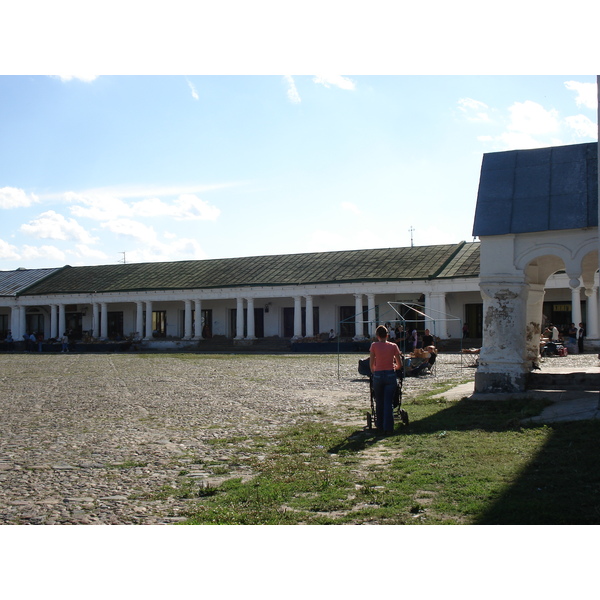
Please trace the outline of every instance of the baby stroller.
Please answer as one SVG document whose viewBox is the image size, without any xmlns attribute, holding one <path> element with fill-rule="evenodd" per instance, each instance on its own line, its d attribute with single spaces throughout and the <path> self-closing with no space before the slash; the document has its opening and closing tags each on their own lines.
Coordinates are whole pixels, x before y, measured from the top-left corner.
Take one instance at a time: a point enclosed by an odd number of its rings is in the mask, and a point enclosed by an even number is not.
<svg viewBox="0 0 600 600">
<path fill-rule="evenodd" d="M 377 422 L 376 415 L 376 406 L 373 387 L 373 379 L 371 371 L 369 358 L 364 359 L 360 359 L 358 365 L 358 370 L 359 374 L 369 377 L 369 386 L 370 404 L 371 412 L 366 413 L 367 426 L 369 430 L 373 430 L 373 424 Z M 398 382 L 395 397 L 393 403 L 393 408 L 397 411 L 396 416 L 406 425 L 410 424 L 408 414 L 405 410 L 401 408 L 403 379 L 403 370 L 396 371 Z"/>
</svg>

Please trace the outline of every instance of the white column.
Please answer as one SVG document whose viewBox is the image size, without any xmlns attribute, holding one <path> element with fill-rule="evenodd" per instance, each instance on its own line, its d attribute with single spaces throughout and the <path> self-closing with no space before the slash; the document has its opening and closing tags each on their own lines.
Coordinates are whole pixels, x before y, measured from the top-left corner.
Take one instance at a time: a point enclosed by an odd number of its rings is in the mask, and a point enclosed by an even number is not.
<svg viewBox="0 0 600 600">
<path fill-rule="evenodd" d="M 544 284 L 530 284 L 529 288 L 526 319 L 526 360 L 538 366 L 540 359 L 540 339 L 542 331 L 543 305 L 545 293 Z"/>
<path fill-rule="evenodd" d="M 247 332 L 246 339 L 252 340 L 256 339 L 255 332 L 254 304 L 254 298 L 246 298 L 247 306 Z"/>
<path fill-rule="evenodd" d="M 27 322 L 26 317 L 27 307 L 25 306 L 20 306 L 19 316 L 18 317 L 20 325 L 19 326 L 20 334 L 21 338 L 26 333 L 30 333 L 28 332 L 27 331 Z"/>
<path fill-rule="evenodd" d="M 92 335 L 95 339 L 100 337 L 100 305 L 98 302 L 94 302 L 92 306 L 93 314 L 93 327 Z"/>
<path fill-rule="evenodd" d="M 243 298 L 237 298 L 236 319 L 236 335 L 234 339 L 239 340 L 243 339 L 244 329 L 244 316 L 243 309 L 244 307 Z"/>
<path fill-rule="evenodd" d="M 588 296 L 587 305 L 586 333 L 586 337 L 593 339 L 596 339 L 600 338 L 599 321 L 598 308 L 599 310 L 598 301 L 598 286 L 594 286 L 591 290 L 586 289 L 586 295 Z"/>
<path fill-rule="evenodd" d="M 426 309 L 425 311 L 431 318 L 426 326 L 430 330 L 432 334 L 443 339 L 448 337 L 448 326 L 450 322 L 445 320 L 447 318 L 446 307 L 446 292 L 431 292 L 426 295 Z M 457 334 L 462 335 L 462 331 Z"/>
<path fill-rule="evenodd" d="M 50 315 L 51 319 L 50 328 L 50 337 L 56 340 L 59 336 L 58 331 L 58 305 L 52 304 L 50 307 Z"/>
<path fill-rule="evenodd" d="M 146 329 L 145 335 L 143 339 L 148 340 L 152 340 L 152 301 L 145 301 L 146 309 L 146 317 L 145 321 Z"/>
<path fill-rule="evenodd" d="M 577 328 L 582 321 L 581 308 L 580 280 L 578 278 L 570 279 L 571 293 L 571 301 L 572 305 L 571 318 L 571 322 L 575 324 Z"/>
<path fill-rule="evenodd" d="M 194 317 L 194 340 L 203 340 L 202 331 L 202 302 L 199 298 L 195 300 Z"/>
<path fill-rule="evenodd" d="M 182 339 L 187 340 L 192 339 L 192 307 L 191 300 L 186 299 L 184 302 L 184 330 Z"/>
<path fill-rule="evenodd" d="M 367 300 L 368 312 L 367 312 L 369 323 L 369 331 L 371 337 L 375 337 L 375 331 L 377 326 L 375 304 L 375 294 L 367 294 Z"/>
<path fill-rule="evenodd" d="M 314 330 L 313 305 L 313 297 L 309 295 L 305 297 L 306 323 L 306 337 L 312 338 L 315 335 Z"/>
<path fill-rule="evenodd" d="M 364 324 L 360 322 L 364 320 L 362 312 L 363 310 L 362 305 L 362 294 L 354 294 L 355 300 L 355 332 L 354 339 L 363 339 L 363 332 L 362 330 Z"/>
<path fill-rule="evenodd" d="M 16 342 L 22 341 L 22 337 L 25 332 L 22 326 L 21 317 L 21 313 L 24 312 L 24 309 L 18 305 L 13 305 L 11 308 L 11 331 L 13 338 Z"/>
<path fill-rule="evenodd" d="M 302 330 L 301 307 L 301 298 L 301 296 L 294 297 L 294 339 L 302 338 Z"/>
<path fill-rule="evenodd" d="M 65 334 L 66 326 L 65 305 L 63 304 L 59 304 L 59 317 L 58 322 L 59 332 L 59 336 L 63 336 L 64 332 Z"/>
<path fill-rule="evenodd" d="M 100 325 L 101 325 L 100 337 L 103 339 L 108 339 L 108 328 L 107 303 L 103 301 L 100 306 L 101 312 L 101 321 Z"/>
<path fill-rule="evenodd" d="M 136 338 L 141 339 L 143 331 L 143 301 L 136 301 Z"/>
</svg>

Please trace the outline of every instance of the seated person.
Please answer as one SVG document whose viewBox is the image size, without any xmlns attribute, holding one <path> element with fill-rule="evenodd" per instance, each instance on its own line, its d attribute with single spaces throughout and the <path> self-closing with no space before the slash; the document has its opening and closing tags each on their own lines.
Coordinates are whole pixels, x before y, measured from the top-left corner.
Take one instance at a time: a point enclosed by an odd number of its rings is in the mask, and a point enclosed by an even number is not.
<svg viewBox="0 0 600 600">
<path fill-rule="evenodd" d="M 336 336 L 336 335 L 333 329 L 331 329 L 329 333 L 328 340 L 331 341 L 335 340 Z"/>
<path fill-rule="evenodd" d="M 419 376 L 427 373 L 431 367 L 430 359 L 431 359 L 432 354 L 422 349 L 416 348 L 405 361 L 407 376 Z"/>
</svg>

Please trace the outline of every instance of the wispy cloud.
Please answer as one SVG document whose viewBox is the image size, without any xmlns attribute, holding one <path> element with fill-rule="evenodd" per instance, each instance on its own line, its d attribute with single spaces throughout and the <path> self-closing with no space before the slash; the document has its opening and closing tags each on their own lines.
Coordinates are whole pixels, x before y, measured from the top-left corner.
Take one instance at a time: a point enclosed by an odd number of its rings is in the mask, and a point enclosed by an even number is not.
<svg viewBox="0 0 600 600">
<path fill-rule="evenodd" d="M 487 122 L 491 120 L 488 111 L 489 107 L 485 103 L 466 97 L 468 98 L 462 98 L 458 100 L 458 108 L 469 121 L 482 122 Z"/>
<path fill-rule="evenodd" d="M 332 86 L 337 87 L 344 90 L 356 90 L 356 85 L 354 81 L 347 77 L 342 76 L 338 75 L 331 75 L 327 76 L 323 75 L 313 77 L 313 82 L 318 84 L 323 85 L 328 88 Z"/>
<path fill-rule="evenodd" d="M 290 101 L 291 102 L 296 104 L 302 102 L 300 97 L 293 78 L 292 76 L 287 75 L 283 77 L 287 83 L 288 87 L 287 92 L 287 96 Z"/>
<path fill-rule="evenodd" d="M 0 188 L 0 208 L 5 209 L 19 208 L 28 207 L 35 203 L 39 202 L 39 198 L 33 194 L 27 194 L 24 190 L 11 187 Z"/>
<path fill-rule="evenodd" d="M 171 202 L 167 202 L 155 197 L 148 198 L 134 202 L 127 202 L 118 197 L 103 194 L 97 195 L 80 195 L 71 193 L 68 198 L 74 205 L 70 207 L 71 212 L 75 217 L 86 218 L 102 221 L 108 221 L 120 217 L 128 218 L 133 217 L 154 218 L 159 217 L 172 218 L 176 220 L 199 220 L 216 221 L 220 215 L 221 210 L 193 194 L 182 194 Z"/>
<path fill-rule="evenodd" d="M 361 210 L 359 208 L 356 204 L 349 202 L 345 201 L 340 203 L 341 208 L 346 211 L 350 212 L 354 214 L 359 215 L 361 214 Z"/>
<path fill-rule="evenodd" d="M 191 91 L 191 94 L 194 100 L 199 100 L 199 95 L 195 87 L 192 82 L 188 79 L 186 78 L 187 83 Z"/>
<path fill-rule="evenodd" d="M 586 83 L 574 81 L 566 81 L 564 85 L 567 89 L 575 91 L 577 94 L 575 99 L 577 106 L 583 106 L 592 109 L 597 109 L 598 105 L 597 87 L 596 83 Z"/>
<path fill-rule="evenodd" d="M 73 80 L 77 80 L 85 82 L 91 82 L 98 78 L 98 75 L 82 74 L 77 75 L 69 74 L 63 74 L 61 75 L 56 75 L 52 77 L 60 78 L 59 79 L 64 82 L 68 82 Z"/>
</svg>

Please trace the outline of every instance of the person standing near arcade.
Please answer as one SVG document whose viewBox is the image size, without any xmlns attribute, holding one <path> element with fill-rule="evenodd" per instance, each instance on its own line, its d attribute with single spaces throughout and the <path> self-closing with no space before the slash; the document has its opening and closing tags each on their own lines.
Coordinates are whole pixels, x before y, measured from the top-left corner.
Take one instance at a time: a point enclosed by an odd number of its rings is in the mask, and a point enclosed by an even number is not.
<svg viewBox="0 0 600 600">
<path fill-rule="evenodd" d="M 370 349 L 370 367 L 373 379 L 373 393 L 375 401 L 376 425 L 379 432 L 385 434 L 392 434 L 394 426 L 393 403 L 397 387 L 396 371 L 402 369 L 402 359 L 397 344 L 387 341 L 388 331 L 385 326 L 379 325 L 376 330 L 377 341 L 372 343 Z"/>
</svg>

